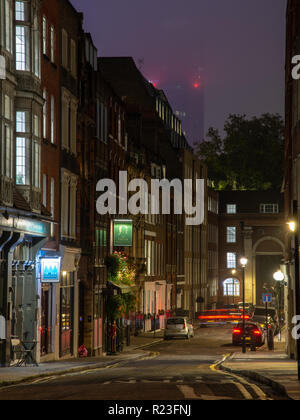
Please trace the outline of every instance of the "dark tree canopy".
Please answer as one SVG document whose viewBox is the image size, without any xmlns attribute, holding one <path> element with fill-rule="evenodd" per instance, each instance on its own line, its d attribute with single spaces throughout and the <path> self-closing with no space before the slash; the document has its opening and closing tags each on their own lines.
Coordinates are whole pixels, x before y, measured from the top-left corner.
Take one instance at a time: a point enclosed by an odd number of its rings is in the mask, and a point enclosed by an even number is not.
<svg viewBox="0 0 300 420">
<path fill-rule="evenodd" d="M 264 114 L 260 117 L 254 117 L 248 120 L 245 115 L 230 115 L 225 123 L 224 130 L 224 138 L 222 138 L 217 130 L 210 128 L 207 134 L 207 138 L 202 143 L 195 143 L 195 151 L 199 158 L 208 166 L 208 176 L 213 183 L 216 189 L 259 190 L 280 189 L 283 175 L 284 122 L 280 115 Z"/>
</svg>

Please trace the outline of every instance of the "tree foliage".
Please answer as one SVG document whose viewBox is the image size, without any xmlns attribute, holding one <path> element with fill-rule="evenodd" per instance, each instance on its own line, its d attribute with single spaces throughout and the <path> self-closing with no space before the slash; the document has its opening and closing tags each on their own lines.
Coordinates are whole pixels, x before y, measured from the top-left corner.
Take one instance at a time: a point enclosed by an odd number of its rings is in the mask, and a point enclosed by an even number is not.
<svg viewBox="0 0 300 420">
<path fill-rule="evenodd" d="M 237 115 L 231 114 L 224 124 L 224 134 L 223 139 L 217 130 L 210 128 L 208 132 L 206 140 L 200 143 L 195 143 L 195 151 L 199 158 L 205 162 L 208 168 L 208 176 L 213 182 L 216 189 L 260 190 L 279 189 L 282 183 L 283 169 L 284 125 L 281 115 L 276 114 L 264 114 L 260 117 L 254 117 L 248 120 L 245 115 Z"/>
</svg>

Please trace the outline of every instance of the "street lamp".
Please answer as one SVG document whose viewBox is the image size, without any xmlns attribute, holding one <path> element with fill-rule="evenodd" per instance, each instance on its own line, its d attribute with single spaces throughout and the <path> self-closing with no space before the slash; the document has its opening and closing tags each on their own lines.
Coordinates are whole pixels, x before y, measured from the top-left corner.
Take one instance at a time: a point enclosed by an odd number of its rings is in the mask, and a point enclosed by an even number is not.
<svg viewBox="0 0 300 420">
<path fill-rule="evenodd" d="M 245 268 L 248 262 L 248 259 L 244 257 L 243 256 L 240 260 L 240 263 L 242 267 L 242 292 L 243 310 L 243 335 L 242 352 L 245 353 L 246 353 L 245 331 Z"/>
<path fill-rule="evenodd" d="M 281 299 L 282 299 L 281 295 L 281 291 L 283 284 L 284 286 L 284 281 L 285 277 L 281 270 L 277 270 L 273 275 L 273 279 L 279 284 L 279 296 L 277 297 L 278 307 L 278 318 L 279 336 L 279 341 L 281 341 Z"/>
<path fill-rule="evenodd" d="M 299 241 L 298 234 L 299 236 L 298 227 L 295 221 L 296 220 L 292 220 L 287 222 L 289 229 L 293 234 L 294 244 L 294 272 L 295 280 L 294 278 L 295 284 L 295 304 L 296 312 L 300 307 L 300 293 L 299 286 L 300 288 L 299 273 Z M 298 376 L 298 380 L 300 380 L 300 338 L 297 338 L 296 342 L 297 348 L 297 362 Z M 297 201 L 294 200 L 293 205 L 293 212 L 295 215 L 298 214 L 298 208 Z"/>
</svg>

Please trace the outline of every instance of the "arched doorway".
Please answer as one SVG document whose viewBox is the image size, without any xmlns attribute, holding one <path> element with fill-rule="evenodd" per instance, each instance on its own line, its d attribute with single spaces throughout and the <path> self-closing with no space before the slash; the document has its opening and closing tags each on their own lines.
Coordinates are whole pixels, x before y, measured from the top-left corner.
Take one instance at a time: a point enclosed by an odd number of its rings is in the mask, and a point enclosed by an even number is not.
<svg viewBox="0 0 300 420">
<path fill-rule="evenodd" d="M 223 295 L 224 303 L 229 304 L 235 303 L 235 298 L 239 298 L 241 293 L 240 281 L 236 278 L 232 277 L 233 278 L 228 278 L 223 281 Z"/>
<path fill-rule="evenodd" d="M 271 291 L 275 283 L 273 277 L 273 273 L 279 269 L 282 259 L 284 255 L 284 245 L 279 239 L 275 237 L 267 236 L 268 237 L 261 238 L 255 245 L 253 249 L 254 265 L 255 280 L 255 284 L 253 284 L 253 292 L 257 305 L 262 305 L 262 294 L 266 292 Z"/>
</svg>

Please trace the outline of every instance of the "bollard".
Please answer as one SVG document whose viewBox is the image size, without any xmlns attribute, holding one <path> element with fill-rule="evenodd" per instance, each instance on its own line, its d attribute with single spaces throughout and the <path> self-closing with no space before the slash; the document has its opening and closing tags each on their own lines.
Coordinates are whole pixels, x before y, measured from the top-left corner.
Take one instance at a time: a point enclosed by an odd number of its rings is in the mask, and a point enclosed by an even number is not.
<svg viewBox="0 0 300 420">
<path fill-rule="evenodd" d="M 256 341 L 255 337 L 252 337 L 251 343 L 250 347 L 251 351 L 256 351 Z"/>
</svg>

